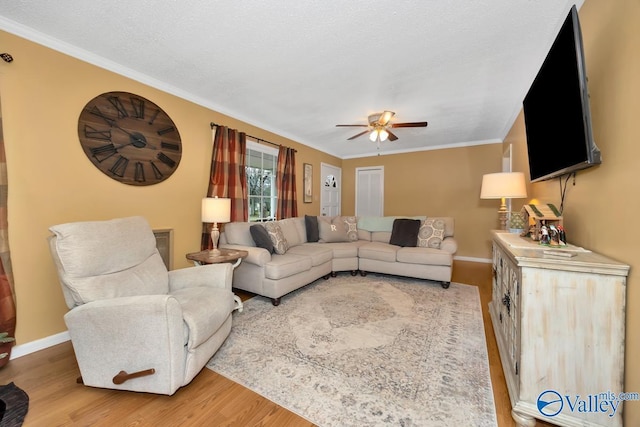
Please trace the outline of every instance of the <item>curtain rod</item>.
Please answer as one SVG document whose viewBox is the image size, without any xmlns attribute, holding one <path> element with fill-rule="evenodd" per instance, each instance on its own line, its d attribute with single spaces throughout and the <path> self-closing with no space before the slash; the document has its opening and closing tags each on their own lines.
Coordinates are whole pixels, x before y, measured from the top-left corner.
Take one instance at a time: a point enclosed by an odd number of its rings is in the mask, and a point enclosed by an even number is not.
<svg viewBox="0 0 640 427">
<path fill-rule="evenodd" d="M 282 145 L 280 144 L 279 144 L 264 140 L 264 139 L 259 138 L 247 134 L 246 136 L 256 140 L 259 143 L 264 143 L 272 145 L 276 147 L 280 147 Z M 215 127 L 222 126 L 212 122 L 210 124 L 212 130 Z M 294 152 L 297 153 L 297 150 L 294 149 Z"/>
</svg>

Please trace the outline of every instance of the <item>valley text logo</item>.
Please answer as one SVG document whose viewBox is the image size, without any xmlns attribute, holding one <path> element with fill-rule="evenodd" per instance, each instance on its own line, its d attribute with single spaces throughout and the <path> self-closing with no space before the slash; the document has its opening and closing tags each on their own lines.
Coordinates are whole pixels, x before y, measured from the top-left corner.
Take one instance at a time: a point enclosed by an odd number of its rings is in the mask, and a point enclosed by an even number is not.
<svg viewBox="0 0 640 427">
<path fill-rule="evenodd" d="M 598 413 L 605 414 L 610 417 L 615 416 L 620 404 L 626 400 L 640 400 L 640 393 L 614 393 L 610 391 L 583 396 L 579 395 L 562 395 L 558 392 L 554 390 L 546 390 L 539 395 L 537 401 L 537 407 L 539 412 L 543 415 L 549 417 L 553 417 L 558 415 L 564 410 L 574 413 Z"/>
</svg>

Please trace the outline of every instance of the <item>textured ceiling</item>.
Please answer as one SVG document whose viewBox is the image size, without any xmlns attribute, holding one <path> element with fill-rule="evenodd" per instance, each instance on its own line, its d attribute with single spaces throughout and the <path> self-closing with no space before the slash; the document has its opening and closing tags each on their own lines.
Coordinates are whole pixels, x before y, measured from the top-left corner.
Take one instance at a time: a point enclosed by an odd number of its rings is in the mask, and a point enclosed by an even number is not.
<svg viewBox="0 0 640 427">
<path fill-rule="evenodd" d="M 380 1 L 294 0 L 267 1 L 257 0 L 235 1 L 192 0 L 188 1 L 126 0 L 95 1 L 77 0 L 0 0 L 0 29 L 34 41 L 341 158 L 479 144 L 502 141 L 521 108 L 522 100 L 573 2 L 565 0 L 477 0 L 455 1 L 429 0 Z M 426 128 L 395 129 L 398 141 L 381 143 L 380 150 L 364 136 L 348 142 L 362 128 L 335 128 L 336 124 L 365 124 L 369 114 L 386 110 L 397 112 L 392 122 L 429 121 Z"/>
</svg>

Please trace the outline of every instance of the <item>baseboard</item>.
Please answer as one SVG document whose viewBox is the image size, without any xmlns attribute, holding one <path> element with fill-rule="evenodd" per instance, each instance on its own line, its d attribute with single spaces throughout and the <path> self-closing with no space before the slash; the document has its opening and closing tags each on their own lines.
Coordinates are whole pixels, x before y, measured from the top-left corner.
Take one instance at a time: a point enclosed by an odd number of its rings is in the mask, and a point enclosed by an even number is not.
<svg viewBox="0 0 640 427">
<path fill-rule="evenodd" d="M 483 263 L 492 263 L 491 259 L 482 258 L 470 257 L 458 256 L 454 256 L 454 260 L 467 261 Z"/>
<path fill-rule="evenodd" d="M 65 331 L 58 334 L 47 337 L 20 345 L 17 345 L 12 348 L 11 353 L 10 360 L 12 360 L 28 354 L 36 352 L 44 349 L 70 340 L 70 336 L 68 331 Z"/>
</svg>

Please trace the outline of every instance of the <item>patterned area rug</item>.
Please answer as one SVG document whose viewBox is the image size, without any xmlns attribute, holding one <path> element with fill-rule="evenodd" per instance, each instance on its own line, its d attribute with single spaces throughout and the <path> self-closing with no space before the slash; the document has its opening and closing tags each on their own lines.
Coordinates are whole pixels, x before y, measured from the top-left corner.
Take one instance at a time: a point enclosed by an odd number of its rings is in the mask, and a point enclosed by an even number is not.
<svg viewBox="0 0 640 427">
<path fill-rule="evenodd" d="M 326 281 L 321 279 L 282 298 L 281 305 L 275 308 L 267 298 L 255 297 L 245 302 L 243 313 L 234 313 L 232 331 L 225 343 L 207 365 L 211 369 L 320 426 L 403 426 L 497 426 L 478 287 L 454 283 L 446 290 L 437 283 L 391 276 L 373 275 L 364 278 L 341 274 Z"/>
</svg>

